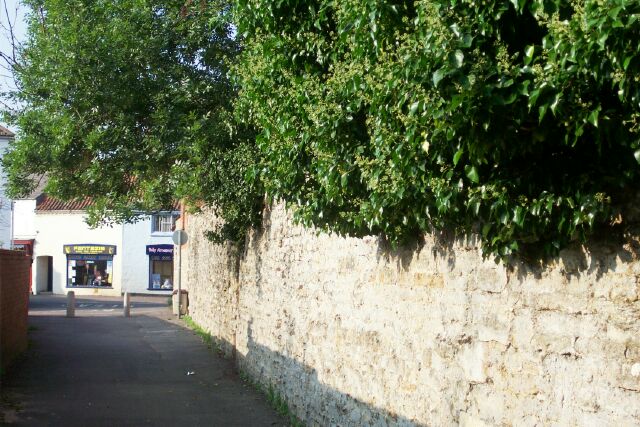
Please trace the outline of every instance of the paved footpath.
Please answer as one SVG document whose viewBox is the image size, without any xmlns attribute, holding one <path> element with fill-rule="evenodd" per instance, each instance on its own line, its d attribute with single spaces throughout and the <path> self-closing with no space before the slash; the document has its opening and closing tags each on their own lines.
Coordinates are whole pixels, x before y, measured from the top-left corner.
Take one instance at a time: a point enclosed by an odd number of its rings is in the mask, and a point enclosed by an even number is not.
<svg viewBox="0 0 640 427">
<path fill-rule="evenodd" d="M 58 296 L 34 296 L 30 302 L 30 347 L 26 354 L 3 379 L 0 424 L 39 426 L 243 426 L 284 426 L 289 425 L 271 409 L 261 395 L 240 380 L 231 361 L 221 358 L 171 314 L 165 297 L 132 297 L 131 319 L 122 317 L 122 299 L 102 297 L 77 297 L 76 318 L 66 318 L 66 298 Z"/>
</svg>

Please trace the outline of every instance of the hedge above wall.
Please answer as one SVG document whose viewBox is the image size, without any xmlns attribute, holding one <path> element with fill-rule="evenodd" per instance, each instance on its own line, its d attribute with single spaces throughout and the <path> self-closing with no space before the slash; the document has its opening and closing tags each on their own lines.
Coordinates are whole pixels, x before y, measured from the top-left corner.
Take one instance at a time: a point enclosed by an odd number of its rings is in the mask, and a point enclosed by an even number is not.
<svg viewBox="0 0 640 427">
<path fill-rule="evenodd" d="M 257 141 L 263 156 L 261 165 L 250 173 L 263 181 L 269 194 L 293 206 L 298 221 L 330 231 L 357 236 L 381 232 L 397 244 L 428 230 L 452 227 L 463 232 L 475 229 L 481 234 L 485 253 L 505 257 L 526 247 L 537 247 L 549 255 L 573 240 L 583 240 L 595 229 L 615 222 L 628 191 L 638 185 L 640 152 L 639 131 L 640 2 L 624 0 L 411 1 L 339 0 L 311 1 L 289 0 L 238 0 L 235 17 L 245 48 L 236 70 L 241 91 L 239 103 L 247 118 L 263 130 Z"/>
</svg>

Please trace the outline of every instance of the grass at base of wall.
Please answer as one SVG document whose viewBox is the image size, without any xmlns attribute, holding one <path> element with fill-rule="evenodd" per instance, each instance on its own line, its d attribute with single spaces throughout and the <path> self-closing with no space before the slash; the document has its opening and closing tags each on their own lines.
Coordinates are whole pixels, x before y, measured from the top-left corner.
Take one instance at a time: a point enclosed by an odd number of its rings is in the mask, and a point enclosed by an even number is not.
<svg viewBox="0 0 640 427">
<path fill-rule="evenodd" d="M 214 339 L 212 335 L 199 325 L 188 315 L 184 315 L 181 319 L 185 322 L 186 326 L 194 331 L 202 340 L 206 344 L 208 348 L 216 351 L 221 357 L 226 358 L 230 357 L 226 357 L 222 348 L 218 342 Z"/>
<path fill-rule="evenodd" d="M 208 348 L 213 349 L 215 346 L 215 350 L 219 352 L 221 351 L 220 347 L 215 344 L 212 335 L 195 322 L 193 320 L 190 316 L 185 315 L 181 318 L 185 322 L 186 326 L 193 330 L 202 340 L 206 344 Z"/>
<path fill-rule="evenodd" d="M 255 389 L 260 393 L 264 395 L 267 401 L 276 412 L 283 417 L 289 420 L 291 427 L 305 427 L 301 420 L 296 417 L 290 410 L 286 401 L 271 385 L 265 386 L 255 381 L 244 371 L 240 371 L 240 379 Z"/>
</svg>

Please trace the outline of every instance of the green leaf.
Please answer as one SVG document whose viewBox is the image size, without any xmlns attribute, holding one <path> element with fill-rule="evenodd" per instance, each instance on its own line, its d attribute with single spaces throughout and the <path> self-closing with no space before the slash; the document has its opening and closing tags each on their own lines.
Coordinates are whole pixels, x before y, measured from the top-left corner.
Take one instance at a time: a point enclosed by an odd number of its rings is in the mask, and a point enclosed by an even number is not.
<svg viewBox="0 0 640 427">
<path fill-rule="evenodd" d="M 521 206 L 517 206 L 514 210 L 513 221 L 515 223 L 519 226 L 522 227 L 524 220 L 524 211 Z"/>
<path fill-rule="evenodd" d="M 510 0 L 514 7 L 517 12 L 522 12 L 526 4 L 526 0 Z"/>
<path fill-rule="evenodd" d="M 535 50 L 535 46 L 531 45 L 530 45 L 525 48 L 524 65 L 529 65 L 532 61 Z"/>
<path fill-rule="evenodd" d="M 441 80 L 445 77 L 446 73 L 446 69 L 442 68 L 440 68 L 433 73 L 432 78 L 433 83 L 435 87 L 437 87 Z"/>
<path fill-rule="evenodd" d="M 461 46 L 464 48 L 469 48 L 472 46 L 473 40 L 474 38 L 469 34 L 464 34 L 463 38 L 462 39 Z"/>
<path fill-rule="evenodd" d="M 457 50 L 452 54 L 451 59 L 452 64 L 455 68 L 459 68 L 462 67 L 464 60 L 464 55 L 462 51 L 458 50 Z"/>
<path fill-rule="evenodd" d="M 591 112 L 588 117 L 588 121 L 595 127 L 597 128 L 598 126 L 598 122 L 599 110 L 597 109 Z"/>
<path fill-rule="evenodd" d="M 409 113 L 412 115 L 414 115 L 418 109 L 419 105 L 420 105 L 420 101 L 417 101 L 411 104 Z"/>
<path fill-rule="evenodd" d="M 598 40 L 598 43 L 603 50 L 605 46 L 605 44 L 609 36 L 608 32 L 604 34 L 602 34 Z"/>
<path fill-rule="evenodd" d="M 531 109 L 534 105 L 535 107 L 538 98 L 541 92 L 541 90 L 539 89 L 535 89 L 529 93 L 529 99 L 528 108 Z"/>
<path fill-rule="evenodd" d="M 453 157 L 453 162 L 454 166 L 456 166 L 464 152 L 464 150 L 465 149 L 461 148 L 457 150 Z"/>
<path fill-rule="evenodd" d="M 550 108 L 554 117 L 556 114 L 556 110 L 559 104 L 560 100 L 560 94 L 555 94 L 551 104 L 550 103 Z"/>
<path fill-rule="evenodd" d="M 451 98 L 450 109 L 453 110 L 454 110 L 460 106 L 463 100 L 463 96 L 461 95 L 455 95 Z"/>
<path fill-rule="evenodd" d="M 455 23 L 449 26 L 450 30 L 454 33 L 457 38 L 458 36 L 459 38 L 460 34 L 459 26 Z"/>
<path fill-rule="evenodd" d="M 492 227 L 492 224 L 488 223 L 482 226 L 482 236 L 485 238 L 487 238 Z"/>
<path fill-rule="evenodd" d="M 548 108 L 548 105 L 546 104 L 542 104 L 544 105 L 539 106 L 538 110 L 539 116 L 539 123 L 541 123 L 545 116 Z"/>
<path fill-rule="evenodd" d="M 479 175 L 477 170 L 475 166 L 465 166 L 465 173 L 468 179 L 470 180 L 474 183 L 479 183 Z"/>
</svg>

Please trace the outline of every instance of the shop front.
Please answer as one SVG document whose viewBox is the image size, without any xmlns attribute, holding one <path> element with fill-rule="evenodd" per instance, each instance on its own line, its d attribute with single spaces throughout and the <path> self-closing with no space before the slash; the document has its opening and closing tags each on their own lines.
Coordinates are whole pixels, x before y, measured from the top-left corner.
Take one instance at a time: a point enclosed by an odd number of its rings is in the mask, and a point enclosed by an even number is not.
<svg viewBox="0 0 640 427">
<path fill-rule="evenodd" d="M 33 261 L 34 245 L 35 239 L 29 239 L 25 240 L 17 239 L 13 239 L 12 246 L 13 250 L 24 252 L 25 255 L 29 257 L 31 261 L 29 273 L 29 291 L 32 292 L 33 285 L 32 278 L 32 267 Z"/>
<path fill-rule="evenodd" d="M 32 257 L 33 253 L 34 239 L 30 239 L 24 240 L 14 239 L 13 242 L 12 246 L 13 250 L 21 251 L 25 253 L 26 256 Z"/>
<path fill-rule="evenodd" d="M 170 244 L 160 244 L 156 245 L 146 245 L 146 253 L 149 258 L 149 271 L 148 290 L 161 291 L 169 291 L 173 289 L 173 257 L 174 247 Z"/>
<path fill-rule="evenodd" d="M 67 258 L 67 288 L 112 288 L 113 272 L 113 258 L 116 253 L 116 245 L 86 244 L 70 245 L 63 245 L 64 252 Z"/>
</svg>

